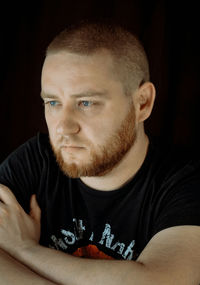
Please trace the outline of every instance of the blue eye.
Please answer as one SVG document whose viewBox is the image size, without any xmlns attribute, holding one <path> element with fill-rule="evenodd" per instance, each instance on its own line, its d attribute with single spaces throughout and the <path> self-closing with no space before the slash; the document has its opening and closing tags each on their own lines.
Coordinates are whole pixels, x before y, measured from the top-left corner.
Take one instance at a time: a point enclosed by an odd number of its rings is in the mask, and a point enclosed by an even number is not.
<svg viewBox="0 0 200 285">
<path fill-rule="evenodd" d="M 81 103 L 84 107 L 88 107 L 92 105 L 92 102 L 90 101 L 82 101 Z"/>
<path fill-rule="evenodd" d="M 53 107 L 57 105 L 59 103 L 56 101 L 51 101 L 49 102 L 50 106 L 52 106 Z"/>
</svg>

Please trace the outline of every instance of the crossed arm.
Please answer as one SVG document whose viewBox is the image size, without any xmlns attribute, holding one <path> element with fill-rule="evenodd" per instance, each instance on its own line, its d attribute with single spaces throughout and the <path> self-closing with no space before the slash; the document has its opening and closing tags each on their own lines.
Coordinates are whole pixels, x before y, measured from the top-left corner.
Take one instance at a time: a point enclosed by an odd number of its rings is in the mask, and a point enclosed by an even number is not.
<svg viewBox="0 0 200 285">
<path fill-rule="evenodd" d="M 0 185 L 0 199 L 2 202 L 0 205 L 0 249 L 0 272 L 2 285 L 13 284 L 43 284 L 88 285 L 92 284 L 101 285 L 122 285 L 157 285 L 155 284 L 198 285 L 200 282 L 200 227 L 196 226 L 180 226 L 166 229 L 156 234 L 148 244 L 136 261 L 102 260 L 98 260 L 84 259 L 72 256 L 65 253 L 44 247 L 39 245 L 40 229 L 40 210 L 35 197 L 36 196 L 32 196 L 30 204 L 31 212 L 28 216 L 18 203 L 10 190 L 7 187 Z M 9 278 L 14 278 L 10 284 Z M 20 274 L 16 273 L 20 270 Z"/>
</svg>

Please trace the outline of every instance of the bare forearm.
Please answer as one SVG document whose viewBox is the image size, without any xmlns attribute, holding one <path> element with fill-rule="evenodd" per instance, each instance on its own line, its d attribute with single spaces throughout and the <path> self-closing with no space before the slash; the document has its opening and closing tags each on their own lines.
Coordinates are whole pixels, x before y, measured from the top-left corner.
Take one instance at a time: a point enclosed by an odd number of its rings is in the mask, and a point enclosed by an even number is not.
<svg viewBox="0 0 200 285">
<path fill-rule="evenodd" d="M 22 264 L 17 261 L 10 256 L 6 253 L 4 251 L 0 250 L 0 280 L 1 285 L 11 285 L 9 284 L 18 285 L 23 285 L 27 284 L 32 285 L 55 285 L 56 283 L 51 282 L 35 273 Z"/>
<path fill-rule="evenodd" d="M 182 263 L 176 263 L 176 259 L 172 260 L 168 258 L 160 259 L 151 258 L 151 252 L 150 253 L 149 262 L 145 256 L 145 252 L 140 259 L 141 262 L 116 260 L 101 260 L 87 259 L 76 257 L 70 255 L 54 249 L 50 249 L 39 245 L 35 245 L 28 248 L 23 248 L 15 257 L 21 262 L 34 271 L 45 278 L 50 280 L 57 284 L 64 285 L 90 285 L 94 284 L 99 285 L 139 285 L 137 284 L 144 285 L 170 285 L 174 284 L 178 285 L 199 284 L 199 275 L 198 270 L 199 262 L 192 263 L 186 263 L 183 267 Z M 160 253 L 161 257 L 163 256 L 162 250 Z M 191 271 L 195 273 L 191 275 Z M 151 248 L 147 251 L 152 251 Z M 184 278 L 183 275 L 183 270 L 184 268 Z M 177 264 L 179 267 L 177 270 Z"/>
<path fill-rule="evenodd" d="M 149 283 L 144 283 L 144 269 L 141 264 L 133 261 L 102 260 L 84 259 L 72 256 L 56 250 L 47 248 L 40 246 L 35 246 L 35 247 L 21 251 L 17 258 L 37 273 L 57 283 L 65 285 L 67 284 L 74 285 L 88 285 L 93 284 L 100 285 L 104 284 L 115 285 L 128 284 L 126 285 L 143 284 L 151 284 Z"/>
</svg>

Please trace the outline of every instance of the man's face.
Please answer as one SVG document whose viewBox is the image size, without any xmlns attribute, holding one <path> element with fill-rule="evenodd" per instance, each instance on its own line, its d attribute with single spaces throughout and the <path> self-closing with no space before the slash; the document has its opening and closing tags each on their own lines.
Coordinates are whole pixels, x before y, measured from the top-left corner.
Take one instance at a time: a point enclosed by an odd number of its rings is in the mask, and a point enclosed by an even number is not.
<svg viewBox="0 0 200 285">
<path fill-rule="evenodd" d="M 45 115 L 52 147 L 58 163 L 64 173 L 71 177 L 96 176 L 101 176 L 112 170 L 122 159 L 134 143 L 136 135 L 135 126 L 135 112 L 131 97 L 125 97 L 122 84 L 114 73 L 112 59 L 107 53 L 103 52 L 89 56 L 85 56 L 64 52 L 48 55 L 43 66 L 42 79 L 42 95 L 45 105 Z"/>
</svg>

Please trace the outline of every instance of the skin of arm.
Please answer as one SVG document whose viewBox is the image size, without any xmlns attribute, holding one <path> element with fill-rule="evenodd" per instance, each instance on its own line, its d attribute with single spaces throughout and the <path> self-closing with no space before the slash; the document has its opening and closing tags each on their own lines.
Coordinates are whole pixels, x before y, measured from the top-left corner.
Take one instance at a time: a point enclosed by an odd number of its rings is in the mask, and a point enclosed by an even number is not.
<svg viewBox="0 0 200 285">
<path fill-rule="evenodd" d="M 35 273 L 22 264 L 16 260 L 14 259 L 2 250 L 0 250 L 0 281 L 1 285 L 8 285 L 12 284 L 17 285 L 23 285 L 27 284 L 32 285 L 50 285 L 57 284 L 50 281 L 49 281 Z"/>
<path fill-rule="evenodd" d="M 65 253 L 44 247 L 38 244 L 40 232 L 40 210 L 34 195 L 31 200 L 31 211 L 30 216 L 26 214 L 18 203 L 10 190 L 4 186 L 0 186 L 0 198 L 2 201 L 0 208 L 0 247 L 20 262 L 38 274 L 58 284 L 83 285 L 97 284 L 114 285 L 139 285 L 173 284 L 180 285 L 196 285 L 200 283 L 200 227 L 196 226 L 179 226 L 166 229 L 156 234 L 147 245 L 139 257 L 137 261 L 103 260 L 84 259 L 72 256 Z"/>
</svg>

